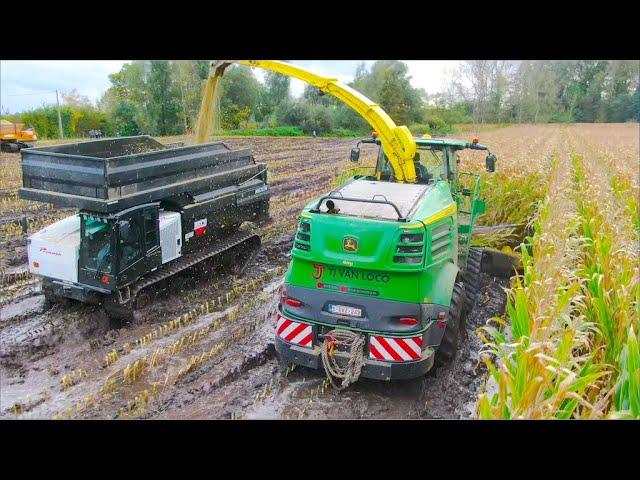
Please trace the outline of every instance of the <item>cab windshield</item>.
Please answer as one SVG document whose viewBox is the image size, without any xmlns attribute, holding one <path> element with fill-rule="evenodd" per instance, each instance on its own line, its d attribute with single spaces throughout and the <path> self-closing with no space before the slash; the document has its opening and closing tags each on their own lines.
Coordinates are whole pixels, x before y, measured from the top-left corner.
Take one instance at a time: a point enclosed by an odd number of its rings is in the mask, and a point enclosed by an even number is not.
<svg viewBox="0 0 640 480">
<path fill-rule="evenodd" d="M 87 268 L 98 271 L 102 273 L 111 273 L 112 263 L 110 229 L 107 221 L 98 217 L 88 216 L 83 217 L 84 227 L 84 237 L 82 242 L 83 254 L 85 261 L 84 263 Z"/>
<path fill-rule="evenodd" d="M 447 175 L 445 155 L 443 149 L 432 146 L 422 145 L 418 145 L 414 159 L 414 165 L 417 177 L 417 183 L 426 184 L 441 180 L 447 180 Z M 380 174 L 380 179 L 386 181 L 395 181 L 395 177 L 391 166 L 386 155 L 381 149 L 378 161 L 377 170 Z"/>
</svg>

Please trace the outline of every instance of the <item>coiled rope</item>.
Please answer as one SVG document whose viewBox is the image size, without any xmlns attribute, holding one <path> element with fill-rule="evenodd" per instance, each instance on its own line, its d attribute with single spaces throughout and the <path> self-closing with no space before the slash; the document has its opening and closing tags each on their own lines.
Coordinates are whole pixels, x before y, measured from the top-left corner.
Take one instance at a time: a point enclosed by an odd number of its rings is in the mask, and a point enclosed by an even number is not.
<svg viewBox="0 0 640 480">
<path fill-rule="evenodd" d="M 358 380 L 364 363 L 363 355 L 365 339 L 364 336 L 351 331 L 336 329 L 324 334 L 324 342 L 322 346 L 322 360 L 323 366 L 329 380 L 334 388 L 338 390 L 342 390 L 352 383 Z M 348 350 L 349 354 L 349 358 L 345 367 L 341 367 L 334 358 L 334 353 L 339 345 L 342 351 Z"/>
</svg>

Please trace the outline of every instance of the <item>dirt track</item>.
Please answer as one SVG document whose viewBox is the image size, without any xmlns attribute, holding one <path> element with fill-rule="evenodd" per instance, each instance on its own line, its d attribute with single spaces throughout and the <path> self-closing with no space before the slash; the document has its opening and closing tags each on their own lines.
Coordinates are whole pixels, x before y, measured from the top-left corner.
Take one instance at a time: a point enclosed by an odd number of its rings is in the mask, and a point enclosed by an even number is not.
<svg viewBox="0 0 640 480">
<path fill-rule="evenodd" d="M 467 337 L 454 363 L 421 379 L 407 382 L 385 383 L 363 380 L 341 393 L 334 392 L 324 379 L 324 373 L 300 368 L 290 371 L 279 368 L 273 347 L 274 311 L 279 282 L 289 260 L 293 228 L 303 205 L 329 187 L 339 169 L 348 166 L 348 154 L 354 143 L 352 139 L 298 139 L 234 138 L 226 141 L 233 148 L 250 147 L 258 160 L 268 164 L 272 189 L 271 220 L 263 229 L 263 250 L 257 261 L 241 279 L 209 272 L 192 272 L 179 292 L 175 281 L 147 311 L 143 326 L 126 325 L 114 331 L 100 308 L 76 304 L 68 308 L 46 306 L 34 279 L 22 275 L 26 269 L 25 236 L 9 229 L 0 237 L 1 265 L 4 270 L 0 327 L 0 418 L 443 418 L 467 418 L 473 415 L 475 399 L 484 382 L 484 366 L 477 363 L 481 343 L 474 329 L 503 311 L 505 297 L 499 283 L 485 276 L 478 306 L 467 320 Z M 36 226 L 51 216 L 69 214 L 22 202 L 0 209 L 0 225 L 15 224 L 16 215 L 26 215 Z M 18 168 L 19 155 L 2 153 L 2 169 Z M 372 148 L 362 152 L 372 158 Z"/>
</svg>

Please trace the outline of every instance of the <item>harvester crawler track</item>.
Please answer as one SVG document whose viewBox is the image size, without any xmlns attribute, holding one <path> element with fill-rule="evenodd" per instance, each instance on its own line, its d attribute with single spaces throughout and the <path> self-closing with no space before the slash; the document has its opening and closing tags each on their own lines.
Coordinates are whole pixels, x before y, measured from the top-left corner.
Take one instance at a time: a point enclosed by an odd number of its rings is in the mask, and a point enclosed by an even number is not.
<svg viewBox="0 0 640 480">
<path fill-rule="evenodd" d="M 103 306 L 110 318 L 136 322 L 140 321 L 140 311 L 147 305 L 148 297 L 142 297 L 140 293 L 158 283 L 205 261 L 209 261 L 215 258 L 220 258 L 225 266 L 231 267 L 232 273 L 239 274 L 243 272 L 251 261 L 255 259 L 259 252 L 261 243 L 260 237 L 254 233 L 240 232 L 204 251 L 195 252 L 159 268 L 132 285 L 123 288 L 105 298 Z M 137 304 L 138 299 L 143 300 L 142 305 Z"/>
<path fill-rule="evenodd" d="M 466 286 L 465 308 L 467 315 L 471 312 L 475 306 L 481 285 L 481 266 L 483 254 L 483 250 L 479 248 L 475 248 L 471 247 L 469 252 L 466 269 L 464 275 L 464 279 Z"/>
</svg>

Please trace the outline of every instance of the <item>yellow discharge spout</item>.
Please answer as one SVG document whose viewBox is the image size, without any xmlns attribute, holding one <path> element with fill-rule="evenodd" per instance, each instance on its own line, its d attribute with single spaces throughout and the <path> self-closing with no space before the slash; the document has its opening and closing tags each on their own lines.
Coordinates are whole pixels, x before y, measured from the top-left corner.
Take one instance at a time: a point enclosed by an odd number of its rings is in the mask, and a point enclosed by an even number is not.
<svg viewBox="0 0 640 480">
<path fill-rule="evenodd" d="M 395 176 L 398 182 L 414 183 L 416 179 L 416 173 L 413 160 L 416 152 L 415 140 L 406 126 L 398 126 L 380 106 L 352 88 L 340 82 L 336 79 L 322 77 L 285 62 L 270 60 L 240 60 L 236 61 L 220 61 L 212 63 L 209 78 L 203 99 L 196 135 L 199 143 L 203 142 L 207 135 L 208 121 L 215 112 L 207 113 L 207 109 L 211 109 L 214 102 L 207 99 L 207 95 L 214 97 L 217 82 L 227 67 L 234 62 L 279 73 L 301 80 L 318 88 L 323 92 L 333 95 L 355 111 L 378 133 L 385 153 L 394 171 Z M 213 94 L 208 90 L 213 88 Z"/>
</svg>

